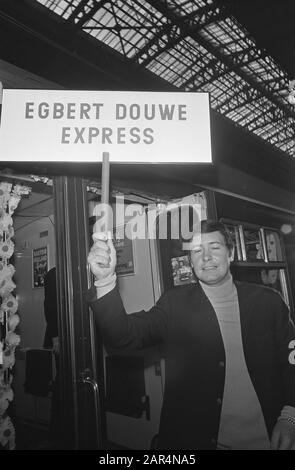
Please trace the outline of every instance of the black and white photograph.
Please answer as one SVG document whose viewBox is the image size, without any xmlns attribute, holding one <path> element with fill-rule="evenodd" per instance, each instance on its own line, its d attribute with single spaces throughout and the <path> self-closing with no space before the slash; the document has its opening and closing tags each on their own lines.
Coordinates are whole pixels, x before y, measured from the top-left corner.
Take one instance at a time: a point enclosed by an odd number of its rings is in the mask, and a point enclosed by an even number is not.
<svg viewBox="0 0 295 470">
<path fill-rule="evenodd" d="M 0 445 L 1 457 L 27 451 L 49 456 L 62 451 L 82 453 L 96 465 L 113 465 L 131 469 L 145 464 L 192 465 L 222 455 L 241 462 L 240 453 L 215 454 L 220 450 L 295 450 L 295 51 L 295 0 L 33 0 L 0 0 L 0 144 Z"/>
</svg>

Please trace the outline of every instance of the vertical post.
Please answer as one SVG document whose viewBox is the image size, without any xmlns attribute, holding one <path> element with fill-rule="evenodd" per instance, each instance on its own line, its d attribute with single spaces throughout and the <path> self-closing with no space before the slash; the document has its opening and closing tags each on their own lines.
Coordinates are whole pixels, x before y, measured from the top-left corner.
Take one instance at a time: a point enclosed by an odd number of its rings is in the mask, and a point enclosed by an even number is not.
<svg viewBox="0 0 295 470">
<path fill-rule="evenodd" d="M 97 219 L 93 229 L 94 232 L 99 231 L 103 231 L 107 233 L 110 229 L 112 232 L 112 224 L 111 211 L 109 203 L 109 191 L 110 171 L 109 152 L 103 152 L 102 168 L 101 183 L 101 201 L 98 205 L 99 211 L 98 209 L 99 214 L 103 213 L 104 215 L 100 220 L 97 216 Z"/>
<path fill-rule="evenodd" d="M 88 278 L 86 266 L 86 258 L 89 251 L 88 202 L 86 190 L 86 182 L 79 177 L 63 176 L 56 176 L 54 180 L 54 193 L 55 215 L 56 253 L 58 288 L 58 323 L 59 335 L 62 339 L 60 343 L 60 376 L 61 386 L 60 393 L 61 405 L 60 409 L 61 443 L 63 449 L 101 449 L 105 438 L 105 416 L 103 408 L 99 409 L 99 416 L 97 416 L 98 408 L 97 396 L 88 383 L 84 384 L 83 379 L 85 371 L 95 380 L 97 375 L 101 376 L 101 372 L 96 370 L 96 351 L 93 351 L 95 333 L 90 328 L 94 324 L 89 322 L 89 311 L 85 294 L 90 284 Z"/>
<path fill-rule="evenodd" d="M 1 118 L 2 111 L 2 107 L 3 91 L 3 85 L 1 81 L 0 82 L 0 120 Z M 1 124 L 1 120 L 0 122 Z"/>
<path fill-rule="evenodd" d="M 109 204 L 109 187 L 110 167 L 109 156 L 109 152 L 103 152 L 102 171 L 101 192 L 101 203 L 104 204 Z"/>
</svg>

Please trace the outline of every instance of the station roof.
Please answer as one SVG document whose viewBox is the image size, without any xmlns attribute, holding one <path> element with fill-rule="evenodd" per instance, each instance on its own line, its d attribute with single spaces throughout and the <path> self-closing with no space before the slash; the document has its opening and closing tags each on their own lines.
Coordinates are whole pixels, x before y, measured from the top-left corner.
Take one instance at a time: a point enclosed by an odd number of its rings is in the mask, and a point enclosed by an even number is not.
<svg viewBox="0 0 295 470">
<path fill-rule="evenodd" d="M 295 24 L 294 19 L 295 7 L 294 0 L 285 0 L 281 2 L 266 0 L 244 2 L 230 0 L 36 0 L 45 8 L 62 19 L 65 25 L 69 25 L 77 31 L 82 31 L 119 53 L 129 63 L 139 69 L 145 69 L 182 91 L 209 92 L 212 108 L 238 126 L 266 141 L 290 157 L 295 156 L 295 106 L 289 102 L 290 84 L 295 77 Z"/>
</svg>

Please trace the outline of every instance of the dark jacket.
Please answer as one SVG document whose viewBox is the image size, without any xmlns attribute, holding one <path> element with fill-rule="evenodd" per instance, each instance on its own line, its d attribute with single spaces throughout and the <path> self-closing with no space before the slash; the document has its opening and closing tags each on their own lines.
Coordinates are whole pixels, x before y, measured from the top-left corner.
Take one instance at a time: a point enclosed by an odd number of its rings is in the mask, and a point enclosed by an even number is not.
<svg viewBox="0 0 295 470">
<path fill-rule="evenodd" d="M 171 290 L 164 294 L 150 311 L 126 315 L 118 290 L 115 289 L 100 299 L 95 301 L 95 290 L 91 292 L 92 298 L 90 303 L 106 344 L 113 347 L 131 350 L 162 343 L 164 350 L 166 376 L 158 445 L 158 449 L 216 449 L 225 377 L 225 351 L 217 318 L 213 308 L 201 287 L 197 284 Z M 262 408 L 269 436 L 284 405 L 295 406 L 295 365 L 291 365 L 288 359 L 290 353 L 289 344 L 295 337 L 294 324 L 290 321 L 288 309 L 280 295 L 271 289 L 257 285 L 244 283 L 236 283 L 239 301 L 243 345 L 246 362 L 250 376 Z"/>
</svg>

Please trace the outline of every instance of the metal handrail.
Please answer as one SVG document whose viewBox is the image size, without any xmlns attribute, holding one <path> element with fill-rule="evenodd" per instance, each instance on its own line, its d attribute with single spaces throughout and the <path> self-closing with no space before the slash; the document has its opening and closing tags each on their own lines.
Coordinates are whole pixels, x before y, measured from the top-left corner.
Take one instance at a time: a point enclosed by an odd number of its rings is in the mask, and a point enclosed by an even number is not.
<svg viewBox="0 0 295 470">
<path fill-rule="evenodd" d="M 94 394 L 95 418 L 96 416 L 96 429 L 97 439 L 98 449 L 102 449 L 102 429 L 100 417 L 100 392 L 98 384 L 91 376 L 91 372 L 88 368 L 81 373 L 81 382 L 84 384 L 88 384 L 92 387 Z"/>
</svg>

